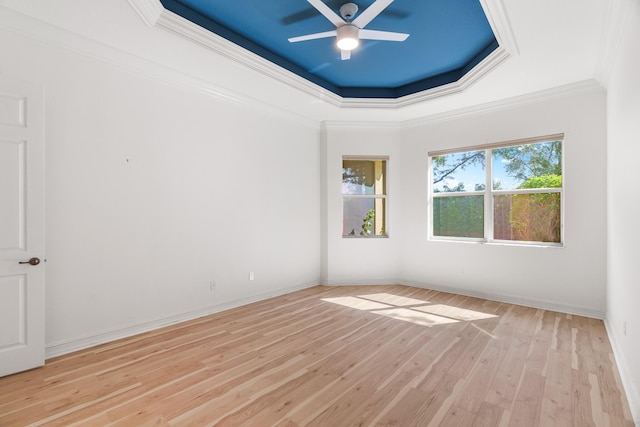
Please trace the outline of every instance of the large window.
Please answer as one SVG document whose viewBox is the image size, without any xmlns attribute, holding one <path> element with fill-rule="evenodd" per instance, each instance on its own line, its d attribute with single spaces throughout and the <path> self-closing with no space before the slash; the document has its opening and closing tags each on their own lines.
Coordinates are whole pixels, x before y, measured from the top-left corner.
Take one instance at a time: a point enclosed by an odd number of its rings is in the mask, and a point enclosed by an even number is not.
<svg viewBox="0 0 640 427">
<path fill-rule="evenodd" d="M 431 176 L 431 227 L 430 236 L 435 239 L 447 239 L 494 242 L 513 242 L 552 245 L 562 245 L 562 209 L 563 197 L 562 174 L 562 152 L 563 134 L 544 137 L 456 150 L 429 152 Z"/>
<path fill-rule="evenodd" d="M 342 174 L 343 221 L 343 237 L 361 237 L 386 236 L 386 203 L 387 199 L 386 180 L 386 172 L 387 160 L 382 158 L 355 158 L 343 157 Z"/>
</svg>

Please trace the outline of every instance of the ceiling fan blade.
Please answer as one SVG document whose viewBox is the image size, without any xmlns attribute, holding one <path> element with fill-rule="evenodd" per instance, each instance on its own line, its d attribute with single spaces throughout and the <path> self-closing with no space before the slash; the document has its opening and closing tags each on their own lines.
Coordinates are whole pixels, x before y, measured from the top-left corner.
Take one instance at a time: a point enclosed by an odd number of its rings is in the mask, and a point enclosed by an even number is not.
<svg viewBox="0 0 640 427">
<path fill-rule="evenodd" d="M 318 10 L 314 7 L 309 6 L 302 10 L 295 12 L 283 17 L 280 21 L 282 25 L 290 25 L 305 21 L 318 16 Z M 406 19 L 409 15 L 409 11 L 396 8 L 387 8 L 380 13 L 379 16 L 384 16 L 387 18 L 395 20 L 401 20 Z M 324 0 L 324 3 L 331 9 L 338 13 L 339 9 L 347 0 Z"/>
<path fill-rule="evenodd" d="M 314 7 L 324 16 L 337 27 L 341 25 L 345 24 L 345 21 L 337 14 L 331 9 L 321 0 L 306 0 Z"/>
<path fill-rule="evenodd" d="M 352 22 L 353 24 L 362 29 L 376 17 L 390 4 L 395 0 L 377 0 L 372 4 L 365 10 L 358 15 Z"/>
<path fill-rule="evenodd" d="M 359 31 L 359 35 L 360 39 L 376 40 L 393 41 L 402 41 L 406 40 L 410 34 L 393 32 L 363 29 Z"/>
<path fill-rule="evenodd" d="M 350 58 L 351 51 L 347 50 L 341 50 L 341 59 L 344 60 L 349 60 Z"/>
<path fill-rule="evenodd" d="M 311 34 L 290 38 L 287 40 L 292 43 L 297 42 L 316 39 L 332 37 L 337 35 L 337 30 L 334 30 L 330 31 Z"/>
</svg>

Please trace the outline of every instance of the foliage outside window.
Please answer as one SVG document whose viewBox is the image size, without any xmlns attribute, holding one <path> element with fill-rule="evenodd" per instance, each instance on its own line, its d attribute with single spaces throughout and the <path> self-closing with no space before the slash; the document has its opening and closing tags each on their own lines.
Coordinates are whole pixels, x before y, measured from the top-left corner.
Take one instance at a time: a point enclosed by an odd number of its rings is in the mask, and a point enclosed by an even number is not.
<svg viewBox="0 0 640 427">
<path fill-rule="evenodd" d="M 343 158 L 342 173 L 343 221 L 343 237 L 361 237 L 386 236 L 386 201 L 387 197 L 386 184 L 386 159 Z"/>
<path fill-rule="evenodd" d="M 495 144 L 459 151 L 433 152 L 429 154 L 431 173 L 431 234 L 433 238 L 477 241 L 533 243 L 552 245 L 562 245 L 562 134 L 548 137 L 531 139 L 502 144 Z"/>
</svg>

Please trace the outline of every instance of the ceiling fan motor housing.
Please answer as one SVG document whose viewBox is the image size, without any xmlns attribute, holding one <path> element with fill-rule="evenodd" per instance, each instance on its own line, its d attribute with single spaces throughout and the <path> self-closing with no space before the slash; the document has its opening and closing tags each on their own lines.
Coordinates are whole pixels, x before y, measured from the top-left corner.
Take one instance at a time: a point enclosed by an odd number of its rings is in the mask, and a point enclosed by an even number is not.
<svg viewBox="0 0 640 427">
<path fill-rule="evenodd" d="M 352 50 L 356 48 L 359 44 L 359 28 L 352 24 L 346 24 L 337 28 L 337 46 L 342 50 Z"/>
</svg>

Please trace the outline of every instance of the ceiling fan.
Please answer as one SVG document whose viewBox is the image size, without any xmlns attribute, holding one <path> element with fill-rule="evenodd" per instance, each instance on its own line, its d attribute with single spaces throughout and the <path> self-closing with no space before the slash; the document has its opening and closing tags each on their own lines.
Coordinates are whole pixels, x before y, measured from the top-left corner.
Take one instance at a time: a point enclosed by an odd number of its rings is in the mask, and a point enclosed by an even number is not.
<svg viewBox="0 0 640 427">
<path fill-rule="evenodd" d="M 332 23 L 336 26 L 335 30 L 311 34 L 290 38 L 287 40 L 291 43 L 336 36 L 337 42 L 337 46 L 341 51 L 341 59 L 346 60 L 350 59 L 351 51 L 356 48 L 359 44 L 360 39 L 391 41 L 404 41 L 410 34 L 375 30 L 363 29 L 368 24 L 390 4 L 394 1 L 392 0 L 377 0 L 355 18 L 353 19 L 357 12 L 358 6 L 353 3 L 346 3 L 340 7 L 341 18 L 321 0 L 306 0 Z"/>
</svg>

